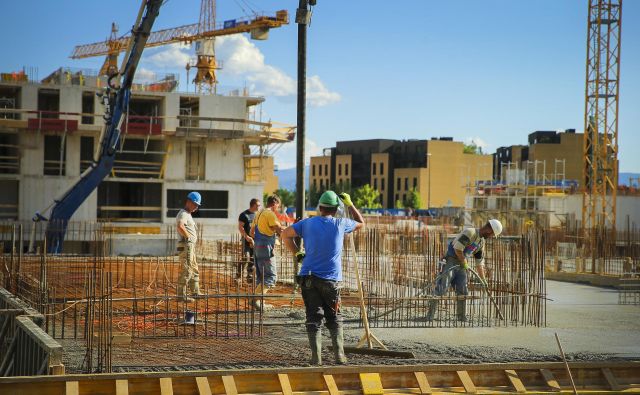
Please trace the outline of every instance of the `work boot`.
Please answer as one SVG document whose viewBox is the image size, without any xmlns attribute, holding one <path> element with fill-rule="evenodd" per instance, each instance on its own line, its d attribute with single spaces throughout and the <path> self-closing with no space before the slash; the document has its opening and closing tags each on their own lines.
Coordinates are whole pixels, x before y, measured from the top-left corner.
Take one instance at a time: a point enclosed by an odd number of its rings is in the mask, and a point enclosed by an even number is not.
<svg viewBox="0 0 640 395">
<path fill-rule="evenodd" d="M 456 303 L 456 313 L 458 321 L 465 322 L 466 322 L 467 319 L 466 314 L 466 300 L 462 299 L 464 300 L 457 300 Z"/>
<path fill-rule="evenodd" d="M 344 328 L 340 327 L 330 329 L 330 331 L 335 361 L 335 363 L 342 365 L 347 363 L 347 359 L 344 350 L 344 344 L 343 329 Z"/>
<path fill-rule="evenodd" d="M 427 321 L 433 321 L 435 313 L 437 308 L 438 302 L 438 300 L 433 299 L 428 302 L 428 306 L 427 315 L 426 317 Z"/>
<path fill-rule="evenodd" d="M 314 332 L 310 331 L 307 332 L 311 351 L 312 355 L 311 356 L 310 365 L 322 365 L 322 357 L 321 353 L 322 345 L 322 339 L 321 332 L 322 331 L 318 330 Z"/>
<path fill-rule="evenodd" d="M 202 294 L 200 291 L 199 283 L 198 281 L 194 281 L 192 284 L 192 295 L 197 296 L 202 296 Z"/>
</svg>

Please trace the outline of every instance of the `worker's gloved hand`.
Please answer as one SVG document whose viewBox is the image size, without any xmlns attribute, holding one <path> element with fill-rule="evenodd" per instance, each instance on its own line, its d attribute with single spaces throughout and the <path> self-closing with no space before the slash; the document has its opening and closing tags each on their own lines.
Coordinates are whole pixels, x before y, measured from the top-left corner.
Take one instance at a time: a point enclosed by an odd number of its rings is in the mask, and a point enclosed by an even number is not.
<svg viewBox="0 0 640 395">
<path fill-rule="evenodd" d="M 295 254 L 296 260 L 298 263 L 302 262 L 305 257 L 305 252 L 303 251 L 299 251 Z"/>
<path fill-rule="evenodd" d="M 468 270 L 469 268 L 469 266 L 467 262 L 465 261 L 460 265 L 464 270 Z"/>
<path fill-rule="evenodd" d="M 353 205 L 350 195 L 344 192 L 343 192 L 338 195 L 341 200 L 343 201 L 344 205 L 348 207 L 352 207 Z"/>
</svg>

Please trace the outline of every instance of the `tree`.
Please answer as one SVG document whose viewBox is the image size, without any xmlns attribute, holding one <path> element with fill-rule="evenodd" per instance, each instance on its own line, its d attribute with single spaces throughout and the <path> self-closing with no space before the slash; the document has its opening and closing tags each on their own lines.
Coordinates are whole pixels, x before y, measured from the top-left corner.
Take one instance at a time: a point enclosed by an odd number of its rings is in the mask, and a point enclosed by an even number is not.
<svg viewBox="0 0 640 395">
<path fill-rule="evenodd" d="M 422 205 L 421 198 L 415 187 L 414 187 L 409 193 L 404 203 L 403 204 L 405 208 L 418 209 L 420 209 Z"/>
<path fill-rule="evenodd" d="M 482 148 L 475 143 L 476 142 L 472 140 L 470 144 L 464 144 L 463 153 L 468 154 L 483 154 L 482 149 Z"/>
<path fill-rule="evenodd" d="M 275 194 L 279 196 L 281 201 L 281 206 L 291 207 L 295 205 L 295 191 L 291 191 L 287 189 L 280 188 L 275 191 Z"/>
<path fill-rule="evenodd" d="M 379 198 L 380 194 L 377 190 L 372 188 L 370 184 L 368 184 L 356 189 L 353 193 L 353 199 L 354 203 L 357 207 L 366 208 L 381 208 L 382 206 L 379 202 Z"/>
</svg>

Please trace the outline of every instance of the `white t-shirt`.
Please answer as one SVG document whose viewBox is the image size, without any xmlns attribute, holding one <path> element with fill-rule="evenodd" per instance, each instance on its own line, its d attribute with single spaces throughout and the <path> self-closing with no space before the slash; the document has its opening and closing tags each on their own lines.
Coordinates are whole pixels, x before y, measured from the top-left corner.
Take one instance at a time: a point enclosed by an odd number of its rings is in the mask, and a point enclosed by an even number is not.
<svg viewBox="0 0 640 395">
<path fill-rule="evenodd" d="M 179 227 L 179 225 L 183 224 L 186 230 L 189 237 L 188 237 L 187 241 L 193 243 L 197 242 L 197 228 L 195 222 L 192 217 L 190 213 L 183 209 L 178 212 L 176 219 L 176 223 Z M 179 239 L 182 240 L 183 236 L 179 233 L 178 234 Z"/>
</svg>

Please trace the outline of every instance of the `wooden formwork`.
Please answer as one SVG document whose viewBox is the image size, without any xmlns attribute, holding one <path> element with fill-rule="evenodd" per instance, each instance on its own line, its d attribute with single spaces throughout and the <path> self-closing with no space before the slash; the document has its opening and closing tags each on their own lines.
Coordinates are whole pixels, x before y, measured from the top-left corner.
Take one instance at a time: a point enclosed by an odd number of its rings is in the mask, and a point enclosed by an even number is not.
<svg viewBox="0 0 640 395">
<path fill-rule="evenodd" d="M 231 370 L 77 375 L 0 378 L 0 393 L 17 395 L 82 394 L 126 395 L 149 394 L 177 395 L 196 394 L 202 395 L 219 394 L 235 395 L 240 394 L 314 394 L 319 395 L 358 394 L 371 395 L 389 393 L 423 394 L 442 393 L 476 393 L 495 394 L 518 393 L 566 393 L 572 389 L 564 363 L 550 362 L 546 363 L 526 363 L 459 365 L 367 366 L 359 366 L 277 369 Z M 581 393 L 640 393 L 640 362 L 613 363 L 601 362 L 569 363 L 577 390 Z"/>
</svg>

